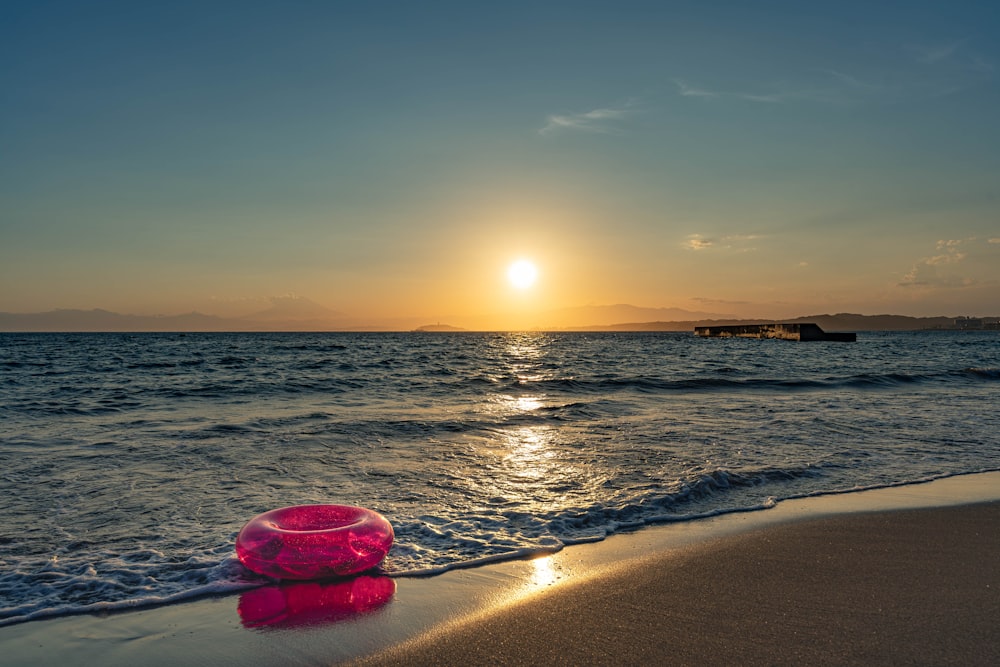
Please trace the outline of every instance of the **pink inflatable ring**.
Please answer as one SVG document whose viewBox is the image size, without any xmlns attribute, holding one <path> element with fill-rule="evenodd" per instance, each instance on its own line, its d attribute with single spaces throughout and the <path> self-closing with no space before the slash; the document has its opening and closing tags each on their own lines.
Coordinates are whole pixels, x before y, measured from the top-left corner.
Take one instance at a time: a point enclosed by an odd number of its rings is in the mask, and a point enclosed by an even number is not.
<svg viewBox="0 0 1000 667">
<path fill-rule="evenodd" d="M 376 566 L 383 560 L 392 545 L 394 534 L 390 523 L 377 512 L 359 507 L 339 505 L 301 505 L 277 509 L 255 516 L 241 530 L 236 541 L 237 556 L 246 567 L 256 573 L 280 579 L 306 580 L 355 574 Z"/>
</svg>

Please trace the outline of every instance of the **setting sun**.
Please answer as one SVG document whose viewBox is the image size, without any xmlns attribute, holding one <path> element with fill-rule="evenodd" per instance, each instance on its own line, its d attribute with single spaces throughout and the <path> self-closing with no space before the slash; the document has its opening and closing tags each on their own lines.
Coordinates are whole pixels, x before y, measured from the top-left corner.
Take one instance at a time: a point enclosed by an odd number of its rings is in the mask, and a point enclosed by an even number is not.
<svg viewBox="0 0 1000 667">
<path fill-rule="evenodd" d="M 532 262 L 523 259 L 515 262 L 508 267 L 507 276 L 510 284 L 516 288 L 521 289 L 525 289 L 531 287 L 536 281 L 538 275 L 538 271 L 536 267 Z"/>
</svg>

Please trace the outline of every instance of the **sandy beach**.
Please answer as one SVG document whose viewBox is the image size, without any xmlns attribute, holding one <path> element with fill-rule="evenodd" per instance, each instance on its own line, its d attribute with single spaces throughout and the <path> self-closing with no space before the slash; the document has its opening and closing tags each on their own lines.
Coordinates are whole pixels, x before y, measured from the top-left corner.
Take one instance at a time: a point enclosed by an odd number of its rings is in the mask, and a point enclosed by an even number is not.
<svg viewBox="0 0 1000 667">
<path fill-rule="evenodd" d="M 362 665 L 701 664 L 708 662 L 755 665 L 850 664 L 993 665 L 1000 657 L 1000 473 L 985 473 L 885 489 L 784 501 L 772 509 L 658 526 L 563 550 L 541 559 L 503 562 L 429 577 L 395 579 L 395 595 L 385 604 L 362 613 L 292 616 L 278 624 L 248 624 L 239 611 L 250 599 L 236 594 L 113 614 L 90 614 L 40 620 L 0 628 L 4 664 L 19 665 L 246 665 Z"/>
<path fill-rule="evenodd" d="M 1000 502 L 966 507 L 853 515 L 778 526 L 636 561 L 604 575 L 511 605 L 468 622 L 451 625 L 361 663 L 367 665 L 438 664 L 442 665 L 615 664 L 703 664 L 707 661 L 749 665 L 857 664 L 990 665 L 1000 661 Z"/>
</svg>

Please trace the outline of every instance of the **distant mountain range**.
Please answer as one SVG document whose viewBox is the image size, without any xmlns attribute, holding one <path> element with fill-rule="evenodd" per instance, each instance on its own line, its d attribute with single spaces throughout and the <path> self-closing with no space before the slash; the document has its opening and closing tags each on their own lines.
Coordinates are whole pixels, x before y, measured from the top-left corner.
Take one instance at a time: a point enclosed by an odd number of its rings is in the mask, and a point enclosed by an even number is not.
<svg viewBox="0 0 1000 667">
<path fill-rule="evenodd" d="M 461 331 L 460 327 L 440 323 L 419 327 L 401 322 L 366 327 L 342 314 L 299 297 L 273 298 L 271 308 L 243 317 L 221 317 L 194 312 L 180 315 L 160 316 L 127 315 L 99 309 L 89 310 L 62 309 L 38 313 L 0 313 L 0 332 L 159 332 L 324 331 L 398 330 L 416 329 L 423 331 Z M 593 306 L 555 311 L 545 320 L 567 322 L 565 326 L 544 328 L 555 331 L 691 331 L 697 326 L 769 323 L 774 319 L 740 319 L 668 308 L 645 308 L 620 304 L 612 306 Z M 913 317 L 898 315 L 866 315 L 841 313 L 816 315 L 779 320 L 790 323 L 813 322 L 827 331 L 895 331 L 958 328 L 954 317 Z"/>
<path fill-rule="evenodd" d="M 217 317 L 194 312 L 186 314 L 169 316 L 147 316 L 125 315 L 100 309 L 88 310 L 61 309 L 52 311 L 26 314 L 0 313 L 0 331 L 14 332 L 126 332 L 163 331 L 204 331 L 253 330 L 252 326 L 236 327 L 237 320 Z"/>
<path fill-rule="evenodd" d="M 38 313 L 0 313 L 0 331 L 79 331 L 84 332 L 117 331 L 321 331 L 396 330 L 462 330 L 461 327 L 444 324 L 417 326 L 418 322 L 399 318 L 377 321 L 364 321 L 327 308 L 306 298 L 298 296 L 272 297 L 270 308 L 241 317 L 222 317 L 195 312 L 177 315 L 158 315 L 154 316 L 123 314 L 100 309 L 88 310 L 62 309 Z M 647 308 L 623 304 L 558 309 L 538 315 L 536 329 L 551 330 L 573 328 L 589 329 L 615 325 L 622 322 L 658 322 L 733 317 L 723 314 L 690 311 L 676 308 Z"/>
<path fill-rule="evenodd" d="M 617 325 L 619 323 L 640 323 L 689 321 L 713 319 L 734 319 L 735 315 L 706 312 L 690 311 L 678 308 L 656 308 L 640 307 L 628 304 L 617 304 L 613 305 L 590 305 L 581 307 L 565 308 L 547 312 L 539 318 L 544 328 L 591 328 L 597 326 Z M 544 326 L 550 322 L 552 326 Z"/>
<path fill-rule="evenodd" d="M 295 296 L 283 296 L 270 298 L 271 306 L 264 310 L 239 318 L 245 320 L 258 321 L 294 320 L 298 321 L 307 320 L 328 321 L 332 319 L 345 319 L 345 314 L 330 309 L 303 297 Z"/>
<path fill-rule="evenodd" d="M 302 297 L 284 296 L 270 299 L 271 305 L 266 309 L 243 317 L 222 317 L 195 312 L 176 315 L 140 315 L 122 314 L 101 309 L 86 310 L 62 309 L 38 313 L 18 314 L 0 312 L 0 331 L 30 331 L 47 332 L 68 331 L 91 332 L 140 332 L 171 331 L 212 332 L 235 331 L 320 331 L 348 328 L 349 322 L 346 316 Z"/>
</svg>

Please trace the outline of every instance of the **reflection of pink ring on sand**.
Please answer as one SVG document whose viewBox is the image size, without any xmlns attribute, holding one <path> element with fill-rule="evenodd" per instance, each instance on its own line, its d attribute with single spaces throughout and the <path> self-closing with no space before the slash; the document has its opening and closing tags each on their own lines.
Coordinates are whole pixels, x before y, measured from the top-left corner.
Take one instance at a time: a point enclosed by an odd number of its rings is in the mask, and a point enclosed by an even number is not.
<svg viewBox="0 0 1000 667">
<path fill-rule="evenodd" d="M 244 627 L 251 628 L 309 626 L 335 622 L 358 615 L 376 611 L 389 602 L 396 591 L 395 580 L 389 577 L 361 575 L 356 577 L 322 581 L 288 582 L 270 585 L 241 592 L 237 609 Z"/>
<path fill-rule="evenodd" d="M 275 578 L 303 580 L 354 574 L 374 567 L 382 561 L 392 545 L 394 534 L 390 523 L 377 512 L 359 507 L 338 505 L 301 505 L 277 509 L 255 516 L 241 530 L 236 541 L 237 557 L 249 570 Z"/>
</svg>

